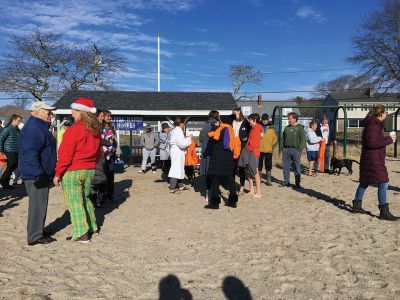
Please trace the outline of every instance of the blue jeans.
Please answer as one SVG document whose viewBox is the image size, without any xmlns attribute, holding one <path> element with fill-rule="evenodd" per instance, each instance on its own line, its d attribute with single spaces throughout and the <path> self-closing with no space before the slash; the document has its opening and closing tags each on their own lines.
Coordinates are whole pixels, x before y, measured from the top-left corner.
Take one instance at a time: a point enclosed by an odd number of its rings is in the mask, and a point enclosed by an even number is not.
<svg viewBox="0 0 400 300">
<path fill-rule="evenodd" d="M 290 168 L 292 163 L 293 163 L 295 175 L 295 180 L 296 184 L 300 184 L 301 169 L 300 162 L 300 157 L 301 153 L 295 148 L 283 148 L 282 160 L 283 168 L 284 184 L 288 184 L 290 181 Z"/>
<path fill-rule="evenodd" d="M 386 198 L 388 186 L 388 183 L 381 183 L 379 184 L 378 185 L 378 199 L 379 205 L 383 205 L 386 204 Z M 357 202 L 362 201 L 363 196 L 366 189 L 369 185 L 370 184 L 362 184 L 360 183 L 357 189 L 355 197 L 355 201 Z"/>
</svg>

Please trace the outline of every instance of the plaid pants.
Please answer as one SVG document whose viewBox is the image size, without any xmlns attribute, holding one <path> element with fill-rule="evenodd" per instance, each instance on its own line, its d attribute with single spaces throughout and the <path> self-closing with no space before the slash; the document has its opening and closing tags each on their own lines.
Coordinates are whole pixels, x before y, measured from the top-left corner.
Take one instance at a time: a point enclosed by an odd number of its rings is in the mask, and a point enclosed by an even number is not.
<svg viewBox="0 0 400 300">
<path fill-rule="evenodd" d="M 83 170 L 67 171 L 62 178 L 62 186 L 67 207 L 70 213 L 71 221 L 73 228 L 72 238 L 76 239 L 88 232 L 93 232 L 97 230 L 96 220 L 92 203 L 89 198 L 91 185 L 95 170 Z"/>
</svg>

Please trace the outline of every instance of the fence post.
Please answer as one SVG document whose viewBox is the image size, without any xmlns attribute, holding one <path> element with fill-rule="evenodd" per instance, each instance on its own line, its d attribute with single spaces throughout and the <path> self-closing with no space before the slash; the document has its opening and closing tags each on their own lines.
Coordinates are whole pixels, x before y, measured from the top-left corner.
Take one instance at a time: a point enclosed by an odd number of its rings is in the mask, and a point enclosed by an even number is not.
<svg viewBox="0 0 400 300">
<path fill-rule="evenodd" d="M 397 119 L 400 109 L 400 108 L 397 108 L 397 109 L 395 113 L 395 127 L 394 132 L 395 130 L 397 134 L 397 126 L 398 124 Z M 397 138 L 394 144 L 394 157 L 397 158 Z"/>
</svg>

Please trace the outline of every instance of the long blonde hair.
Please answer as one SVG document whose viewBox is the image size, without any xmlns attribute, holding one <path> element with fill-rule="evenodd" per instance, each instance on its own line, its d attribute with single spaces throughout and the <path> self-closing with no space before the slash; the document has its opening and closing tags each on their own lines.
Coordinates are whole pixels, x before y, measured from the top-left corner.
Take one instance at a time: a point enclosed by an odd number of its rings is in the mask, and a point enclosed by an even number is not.
<svg viewBox="0 0 400 300">
<path fill-rule="evenodd" d="M 101 134 L 102 130 L 102 129 L 101 125 L 96 116 L 97 115 L 89 112 L 80 111 L 81 120 L 86 128 L 91 132 L 95 134 Z"/>
</svg>

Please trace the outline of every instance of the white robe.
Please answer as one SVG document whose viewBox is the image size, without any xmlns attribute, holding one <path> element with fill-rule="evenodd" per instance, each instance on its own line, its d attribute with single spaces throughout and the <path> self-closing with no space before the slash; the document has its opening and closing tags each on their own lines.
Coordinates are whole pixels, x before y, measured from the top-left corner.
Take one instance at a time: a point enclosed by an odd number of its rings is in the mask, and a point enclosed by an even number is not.
<svg viewBox="0 0 400 300">
<path fill-rule="evenodd" d="M 170 150 L 171 166 L 168 177 L 172 178 L 183 179 L 185 175 L 184 166 L 185 168 L 185 155 L 186 149 L 190 146 L 191 142 L 191 138 L 189 137 L 185 138 L 183 131 L 180 127 L 176 127 L 171 131 L 170 140 Z"/>
</svg>

